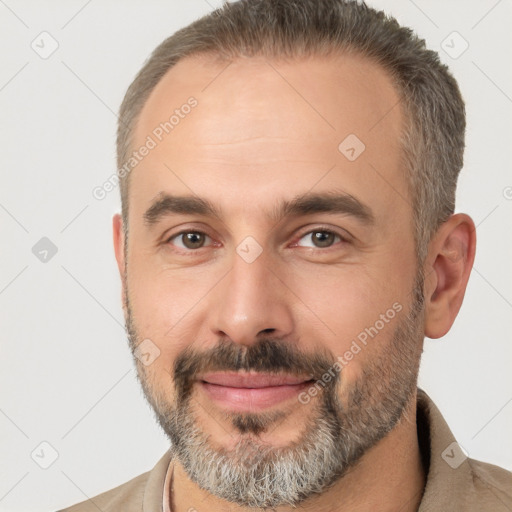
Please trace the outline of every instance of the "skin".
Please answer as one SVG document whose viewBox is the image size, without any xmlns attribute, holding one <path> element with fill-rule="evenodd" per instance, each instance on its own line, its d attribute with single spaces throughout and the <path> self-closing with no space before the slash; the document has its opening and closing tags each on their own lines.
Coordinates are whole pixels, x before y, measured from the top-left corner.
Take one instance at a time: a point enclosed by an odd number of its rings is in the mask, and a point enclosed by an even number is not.
<svg viewBox="0 0 512 512">
<path fill-rule="evenodd" d="M 266 331 L 306 352 L 325 351 L 337 356 L 346 353 L 352 340 L 397 301 L 408 311 L 417 270 L 413 237 L 412 208 L 398 143 L 404 115 L 390 79 L 382 69 L 359 56 L 342 56 L 285 62 L 260 58 L 238 59 L 230 64 L 196 56 L 183 59 L 163 77 L 145 104 L 135 130 L 133 147 L 140 147 L 152 131 L 192 95 L 199 105 L 132 170 L 129 200 L 129 236 L 125 255 L 122 219 L 118 213 L 113 219 L 114 249 L 123 283 L 123 296 L 128 293 L 138 333 L 158 345 L 161 354 L 146 371 L 154 387 L 170 402 L 175 398 L 170 371 L 175 360 L 189 344 L 199 351 L 214 347 L 222 337 L 249 347 Z M 425 481 L 416 434 L 416 405 L 414 400 L 397 426 L 362 457 L 357 465 L 331 488 L 301 504 L 302 510 L 319 512 L 381 510 L 417 511 Z M 445 221 L 431 241 L 425 263 L 423 335 L 437 339 L 449 331 L 461 305 L 475 254 L 475 225 L 469 216 L 457 213 Z M 322 213 L 284 219 L 277 223 L 266 216 L 279 202 L 307 192 L 325 192 L 334 190 L 349 193 L 371 208 L 376 223 L 369 227 L 349 215 Z M 171 215 L 149 229 L 144 223 L 143 214 L 161 191 L 178 195 L 195 195 L 206 198 L 220 209 L 221 218 L 198 215 Z M 247 510 L 207 493 L 192 482 L 178 462 L 174 469 L 173 512 L 205 507 L 211 512 Z M 217 447 L 232 448 L 241 436 L 218 407 L 197 388 L 194 392 L 197 421 Z M 294 402 L 274 409 L 286 413 L 259 439 L 278 448 L 297 440 L 307 419 L 314 413 L 314 399 L 307 406 Z M 339 394 L 342 401 L 373 353 L 389 345 L 394 323 L 379 332 L 378 344 L 370 345 L 347 364 Z M 352 163 L 337 148 L 348 134 L 356 134 L 367 149 Z M 209 237 L 202 249 L 186 249 L 181 238 L 168 239 L 183 229 L 205 232 Z M 254 262 L 246 263 L 235 250 L 247 236 L 252 236 L 264 250 Z M 314 248 L 310 232 L 323 228 L 347 237 L 348 243 L 335 239 L 331 247 Z M 279 512 L 293 509 L 279 506 Z M 422 345 L 423 338 L 411 341 Z"/>
</svg>

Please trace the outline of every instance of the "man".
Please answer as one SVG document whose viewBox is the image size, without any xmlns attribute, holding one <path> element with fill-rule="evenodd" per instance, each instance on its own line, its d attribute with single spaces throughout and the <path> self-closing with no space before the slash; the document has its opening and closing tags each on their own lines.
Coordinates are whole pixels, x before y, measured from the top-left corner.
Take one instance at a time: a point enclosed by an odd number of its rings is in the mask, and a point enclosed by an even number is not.
<svg viewBox="0 0 512 512">
<path fill-rule="evenodd" d="M 437 339 L 448 332 L 461 306 L 475 254 L 475 226 L 469 215 L 453 214 L 457 177 L 463 162 L 465 119 L 463 102 L 452 75 L 412 32 L 363 4 L 340 0 L 245 0 L 229 4 L 176 33 L 157 48 L 129 88 L 121 108 L 118 135 L 118 159 L 123 213 L 113 218 L 115 252 L 123 284 L 123 302 L 130 345 L 144 392 L 172 445 L 153 470 L 66 511 L 246 511 L 253 509 L 320 511 L 496 511 L 512 509 L 512 475 L 503 469 L 467 458 L 429 397 L 416 384 L 424 336 Z"/>
</svg>

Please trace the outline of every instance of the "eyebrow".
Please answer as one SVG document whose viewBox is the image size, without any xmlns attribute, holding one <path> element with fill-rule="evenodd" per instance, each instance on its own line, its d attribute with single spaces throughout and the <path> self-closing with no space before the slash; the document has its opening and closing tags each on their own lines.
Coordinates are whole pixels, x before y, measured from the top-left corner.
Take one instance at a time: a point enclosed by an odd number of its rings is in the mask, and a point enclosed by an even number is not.
<svg viewBox="0 0 512 512">
<path fill-rule="evenodd" d="M 271 210 L 268 215 L 269 219 L 276 223 L 287 217 L 303 216 L 318 213 L 327 213 L 349 215 L 367 226 L 375 224 L 375 216 L 369 207 L 350 194 L 346 193 L 326 192 L 328 193 L 308 193 L 297 196 L 290 200 L 285 200 Z M 164 218 L 171 215 L 197 215 L 223 218 L 220 210 L 207 199 L 196 196 L 177 196 L 161 192 L 143 215 L 144 223 L 149 227 L 154 226 Z"/>
</svg>

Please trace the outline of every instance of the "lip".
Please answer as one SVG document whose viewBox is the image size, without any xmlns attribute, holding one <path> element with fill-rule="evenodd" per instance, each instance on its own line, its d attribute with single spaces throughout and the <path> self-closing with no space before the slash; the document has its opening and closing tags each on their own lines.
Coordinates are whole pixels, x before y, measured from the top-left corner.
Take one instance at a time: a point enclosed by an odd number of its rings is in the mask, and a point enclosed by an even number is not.
<svg viewBox="0 0 512 512">
<path fill-rule="evenodd" d="M 301 377 L 286 375 L 243 373 L 208 373 L 199 379 L 200 386 L 210 399 L 222 407 L 235 411 L 259 411 L 295 397 L 304 389 L 311 385 L 312 380 L 309 376 Z"/>
<path fill-rule="evenodd" d="M 212 372 L 204 375 L 199 379 L 208 383 L 223 386 L 239 388 L 261 388 L 288 385 L 297 385 L 312 380 L 310 376 L 306 376 L 300 377 L 291 375 L 281 374 L 249 373 L 231 372 Z"/>
</svg>

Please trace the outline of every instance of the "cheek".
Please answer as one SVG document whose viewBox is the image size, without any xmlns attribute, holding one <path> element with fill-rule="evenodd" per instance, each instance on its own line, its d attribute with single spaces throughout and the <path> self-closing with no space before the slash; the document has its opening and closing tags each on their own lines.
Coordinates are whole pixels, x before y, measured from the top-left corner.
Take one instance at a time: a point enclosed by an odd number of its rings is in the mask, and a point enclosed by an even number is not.
<svg viewBox="0 0 512 512">
<path fill-rule="evenodd" d="M 139 265 L 134 257 L 128 276 L 128 287 L 132 309 L 137 321 L 137 325 L 146 332 L 152 332 L 156 336 L 161 337 L 172 336 L 174 330 L 178 328 L 182 321 L 196 310 L 196 306 L 205 298 L 218 278 L 213 270 L 193 268 L 181 269 L 166 268 L 161 262 L 152 264 L 145 263 Z"/>
<path fill-rule="evenodd" d="M 296 315 L 303 320 L 296 328 L 303 338 L 309 340 L 317 346 L 325 346 L 344 368 L 345 379 L 352 380 L 359 375 L 366 362 L 375 353 L 385 349 L 389 344 L 401 317 L 401 312 L 405 309 L 402 301 L 398 298 L 403 297 L 394 286 L 383 286 L 382 277 L 356 267 L 352 269 L 328 269 L 320 273 L 304 275 L 295 279 L 294 290 L 301 299 L 301 313 Z"/>
<path fill-rule="evenodd" d="M 182 271 L 160 270 L 155 272 L 151 267 L 137 266 L 133 257 L 131 270 L 128 274 L 128 288 L 133 322 L 140 340 L 150 340 L 157 347 L 154 351 L 160 353 L 150 366 L 143 368 L 144 373 L 160 388 L 172 379 L 174 361 L 191 344 L 202 346 L 197 340 L 201 334 L 201 327 L 207 324 L 207 312 L 202 304 L 215 283 L 215 272 Z"/>
</svg>

